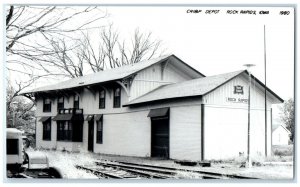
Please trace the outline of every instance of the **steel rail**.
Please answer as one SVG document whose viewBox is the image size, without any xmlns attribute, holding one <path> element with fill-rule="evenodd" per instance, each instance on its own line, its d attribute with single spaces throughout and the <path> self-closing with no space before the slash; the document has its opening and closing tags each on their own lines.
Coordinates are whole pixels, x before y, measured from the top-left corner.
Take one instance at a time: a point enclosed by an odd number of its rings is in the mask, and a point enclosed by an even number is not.
<svg viewBox="0 0 300 187">
<path fill-rule="evenodd" d="M 171 174 L 172 171 L 172 173 L 176 173 L 176 171 L 180 171 L 191 172 L 201 174 L 203 175 L 203 178 L 212 179 L 212 178 L 219 179 L 228 179 L 226 178 L 235 179 L 260 179 L 258 178 L 245 176 L 232 174 L 219 173 L 215 172 L 205 171 L 194 170 L 179 168 L 169 167 L 161 166 L 157 166 L 145 164 L 140 164 L 128 162 L 121 162 L 123 161 L 117 162 L 116 161 L 113 163 L 118 163 L 125 165 L 128 165 L 125 167 L 130 167 L 134 168 L 134 166 L 142 167 L 153 168 L 164 170 L 164 172 Z M 111 165 L 113 164 L 112 162 L 108 163 Z M 98 160 L 97 162 L 99 162 Z M 156 171 L 158 171 L 157 169 Z"/>
<path fill-rule="evenodd" d="M 93 169 L 83 166 L 77 165 L 75 166 L 77 169 L 81 169 L 89 171 L 93 173 L 94 174 L 99 175 L 105 177 L 117 179 L 121 179 L 125 178 L 123 177 L 109 173 L 100 171 L 98 170 Z"/>
<path fill-rule="evenodd" d="M 97 162 L 96 163 L 96 164 L 105 167 L 110 167 L 125 171 L 137 174 L 137 175 L 144 176 L 148 178 L 165 179 L 170 178 L 174 178 L 174 174 L 176 174 L 175 172 L 171 174 L 168 172 L 158 171 L 153 169 L 141 168 L 134 167 L 122 165 L 109 163 Z M 165 174 L 168 173 L 170 174 Z"/>
</svg>

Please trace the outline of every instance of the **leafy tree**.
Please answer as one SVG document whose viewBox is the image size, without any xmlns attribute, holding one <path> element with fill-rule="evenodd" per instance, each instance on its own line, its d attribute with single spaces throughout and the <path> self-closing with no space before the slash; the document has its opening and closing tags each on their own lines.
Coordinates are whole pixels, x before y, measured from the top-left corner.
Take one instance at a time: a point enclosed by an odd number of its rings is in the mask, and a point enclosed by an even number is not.
<svg viewBox="0 0 300 187">
<path fill-rule="evenodd" d="M 17 96 L 18 90 L 16 90 L 11 86 L 10 82 L 8 82 L 7 87 L 6 104 L 7 108 L 7 113 L 6 117 L 7 123 L 7 127 L 11 127 L 19 129 L 25 131 L 25 133 L 29 133 L 30 134 L 34 133 L 35 125 L 34 127 L 35 121 L 35 114 L 34 116 L 35 109 L 34 102 L 21 96 Z"/>
<path fill-rule="evenodd" d="M 294 101 L 291 97 L 289 100 L 285 101 L 281 109 L 281 113 L 282 112 L 280 117 L 282 121 L 286 126 L 286 127 L 291 133 L 290 139 L 292 143 L 293 141 L 294 143 L 295 119 L 294 105 Z"/>
</svg>

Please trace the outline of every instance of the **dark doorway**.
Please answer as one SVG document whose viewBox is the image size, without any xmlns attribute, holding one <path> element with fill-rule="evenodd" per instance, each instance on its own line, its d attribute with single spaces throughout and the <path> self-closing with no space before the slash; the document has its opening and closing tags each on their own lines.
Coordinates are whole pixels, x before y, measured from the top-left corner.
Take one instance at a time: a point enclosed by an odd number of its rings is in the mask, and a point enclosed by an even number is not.
<svg viewBox="0 0 300 187">
<path fill-rule="evenodd" d="M 154 157 L 169 158 L 169 116 L 165 116 L 163 117 L 152 117 L 151 120 L 151 156 Z"/>
<path fill-rule="evenodd" d="M 89 122 L 88 120 L 88 151 L 89 151 L 93 152 L 94 142 L 94 120 L 90 120 Z"/>
</svg>

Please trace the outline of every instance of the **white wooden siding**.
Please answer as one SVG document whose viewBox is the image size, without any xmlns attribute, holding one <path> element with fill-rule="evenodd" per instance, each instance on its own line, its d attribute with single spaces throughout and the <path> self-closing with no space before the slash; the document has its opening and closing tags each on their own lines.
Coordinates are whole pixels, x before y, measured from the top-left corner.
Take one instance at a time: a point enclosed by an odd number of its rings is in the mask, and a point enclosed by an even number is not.
<svg viewBox="0 0 300 187">
<path fill-rule="evenodd" d="M 201 106 L 196 106 L 172 107 L 170 110 L 170 158 L 173 159 L 199 161 L 201 160 Z"/>
<path fill-rule="evenodd" d="M 167 63 L 166 67 L 164 71 L 165 71 L 163 75 L 163 81 L 170 82 L 181 82 L 183 81 L 192 79 L 193 78 L 188 75 L 184 73 L 179 69 L 175 67 L 172 63 Z"/>
<path fill-rule="evenodd" d="M 36 147 L 39 148 L 43 148 L 60 150 L 75 151 L 73 152 L 83 151 L 87 151 L 87 143 L 85 140 L 82 142 L 71 142 L 61 141 L 57 141 L 57 125 L 56 121 L 52 121 L 51 124 L 51 141 L 45 140 L 43 140 L 43 123 L 38 121 L 36 127 Z M 86 136 L 87 138 L 87 130 L 84 126 L 83 134 L 83 138 L 84 140 Z"/>
<path fill-rule="evenodd" d="M 248 99 L 248 80 L 246 76 L 238 76 L 212 92 L 203 97 L 203 101 L 206 105 L 205 116 L 205 158 L 217 158 L 234 157 L 239 155 L 239 152 L 244 152 L 246 154 L 246 148 L 245 141 L 247 144 L 247 121 L 248 123 L 247 111 L 248 103 L 240 103 L 228 102 L 225 98 L 235 98 Z M 254 137 L 251 141 L 252 145 L 251 144 L 252 153 L 264 155 L 265 143 L 265 114 L 264 105 L 265 107 L 264 92 L 256 85 L 252 84 L 251 91 L 251 130 Z M 271 156 L 271 124 L 270 111 L 272 99 L 268 97 L 267 102 L 268 117 L 267 118 L 267 154 Z M 239 85 L 243 86 L 244 94 L 234 94 L 234 86 Z M 215 139 L 215 137 L 219 137 L 219 139 Z M 230 137 L 226 136 L 230 135 Z"/>
<path fill-rule="evenodd" d="M 89 90 L 85 89 L 79 94 L 81 94 L 81 98 L 79 100 L 79 108 L 83 109 L 84 114 L 92 114 L 111 113 L 113 112 L 118 113 L 123 112 L 127 110 L 122 107 L 123 104 L 127 103 L 128 99 L 127 95 L 124 89 L 122 87 L 121 90 L 121 107 L 119 108 L 113 108 L 113 90 L 110 88 L 108 88 L 109 92 L 106 92 L 105 108 L 103 109 L 99 109 L 99 93 L 100 92 L 96 91 L 96 98 Z M 41 98 L 37 98 L 37 106 L 36 115 L 37 117 L 46 116 L 55 116 L 58 114 L 57 107 L 57 98 L 52 98 L 52 101 L 51 112 L 43 112 L 43 99 Z M 64 108 L 73 108 L 74 96 L 70 95 L 68 100 L 65 96 L 64 103 Z"/>
<path fill-rule="evenodd" d="M 247 142 L 248 132 L 247 128 L 248 124 L 248 110 L 245 108 L 240 108 L 236 107 L 232 108 L 209 105 L 205 105 L 204 138 L 204 159 L 225 159 L 232 158 L 240 156 L 239 152 L 245 155 L 243 156 L 247 156 Z M 264 155 L 265 145 L 265 139 L 264 110 L 251 110 L 251 119 L 250 123 L 251 127 L 250 136 L 251 155 Z M 270 111 L 268 111 L 268 132 L 270 131 Z M 268 155 L 270 155 L 270 140 L 268 140 Z M 268 138 L 271 135 L 268 133 Z"/>
<path fill-rule="evenodd" d="M 51 121 L 51 141 L 44 141 L 43 138 L 43 123 L 41 122 L 39 122 L 39 118 L 37 119 L 36 130 L 36 147 L 39 148 L 47 148 L 51 149 L 56 147 L 56 133 L 57 127 L 56 122 Z"/>
<path fill-rule="evenodd" d="M 154 65 L 147 68 L 137 74 L 134 79 L 130 90 L 130 96 L 129 100 L 132 100 L 144 94 L 149 92 L 154 89 L 162 85 L 173 83 L 180 82 L 191 79 L 191 77 L 185 74 L 178 69 L 171 63 L 167 63 L 167 64 L 163 71 L 162 64 L 160 64 Z M 161 72 L 164 71 L 164 73 Z"/>
<path fill-rule="evenodd" d="M 289 141 L 289 133 L 281 126 L 278 127 L 278 128 L 273 131 L 272 136 L 272 144 L 275 145 L 288 145 Z"/>
<path fill-rule="evenodd" d="M 140 72 L 138 72 L 133 81 L 131 86 L 130 93 L 130 100 L 131 100 L 148 92 L 162 85 L 167 83 L 163 83 L 161 79 L 161 70 L 160 65 L 154 65 L 147 68 Z"/>
<path fill-rule="evenodd" d="M 124 112 L 124 108 L 121 106 L 126 103 L 127 103 L 128 99 L 127 95 L 124 89 L 122 87 L 121 90 L 121 104 L 120 108 L 114 108 L 113 105 L 113 90 L 109 88 L 107 89 L 110 91 L 106 92 L 105 93 L 105 108 L 103 109 L 99 109 L 99 91 L 96 91 L 96 98 L 89 90 L 85 89 L 84 90 L 81 94 L 82 96 L 82 100 L 80 100 L 80 108 L 84 108 L 83 109 L 84 114 L 93 114 L 112 113 L 117 113 Z"/>
<path fill-rule="evenodd" d="M 94 143 L 94 152 L 99 153 L 134 156 L 150 157 L 150 128 L 151 120 L 147 116 L 149 111 L 142 111 L 140 112 L 136 112 L 120 114 L 111 114 L 103 115 L 103 144 L 96 144 L 96 124 L 95 122 Z"/>
<path fill-rule="evenodd" d="M 246 107 L 249 105 L 246 103 L 237 103 L 229 102 L 225 99 L 229 97 L 231 98 L 235 98 L 248 99 L 248 79 L 247 79 L 241 75 L 237 77 L 228 82 L 224 85 L 218 88 L 212 92 L 208 94 L 203 97 L 203 101 L 206 105 L 207 104 L 226 105 L 240 107 Z M 264 108 L 265 104 L 264 103 L 264 95 L 263 91 L 259 89 L 257 84 L 252 83 L 251 88 L 251 98 L 250 103 L 251 101 L 251 107 L 256 108 L 260 108 L 260 109 Z M 236 86 L 239 85 L 243 86 L 244 93 L 243 95 L 239 94 L 234 94 L 234 86 Z M 271 106 L 271 103 L 270 98 L 267 97 L 267 105 L 268 110 Z"/>
</svg>

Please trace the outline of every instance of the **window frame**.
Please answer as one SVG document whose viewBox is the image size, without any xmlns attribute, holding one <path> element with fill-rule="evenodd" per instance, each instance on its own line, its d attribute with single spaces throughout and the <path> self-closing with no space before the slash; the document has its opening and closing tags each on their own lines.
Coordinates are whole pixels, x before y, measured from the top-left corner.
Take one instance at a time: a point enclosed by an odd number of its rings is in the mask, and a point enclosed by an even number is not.
<svg viewBox="0 0 300 187">
<path fill-rule="evenodd" d="M 59 113 L 59 109 L 63 109 L 64 108 L 64 96 L 60 96 L 62 97 L 59 97 L 57 99 L 57 110 Z M 62 102 L 58 101 L 62 98 L 63 100 Z M 59 104 L 62 104 L 62 107 L 59 106 Z"/>
<path fill-rule="evenodd" d="M 51 112 L 51 110 L 52 102 L 50 98 L 43 98 L 43 112 Z M 49 100 L 49 103 L 47 104 L 46 105 L 46 100 Z"/>
<path fill-rule="evenodd" d="M 51 141 L 51 127 L 52 129 L 51 124 L 51 118 L 50 118 L 42 123 L 43 127 L 43 131 L 42 140 L 45 141 Z M 46 127 L 49 126 L 49 129 Z"/>
<path fill-rule="evenodd" d="M 96 143 L 99 144 L 103 144 L 103 116 L 101 119 L 96 121 Z M 101 128 L 101 130 L 99 130 L 99 125 Z"/>
<path fill-rule="evenodd" d="M 80 96 L 76 94 L 75 96 L 74 94 L 73 107 L 74 108 L 79 109 L 80 103 Z M 78 97 L 78 100 L 75 99 Z M 78 105 L 78 106 L 77 107 L 77 105 Z"/>
<path fill-rule="evenodd" d="M 106 95 L 106 91 L 103 89 L 102 88 L 99 92 L 99 109 L 105 109 Z M 103 92 L 103 97 L 101 97 L 101 93 Z"/>
<path fill-rule="evenodd" d="M 72 121 L 57 121 L 57 141 L 72 141 L 72 123 L 69 123 Z M 66 124 L 68 126 L 67 131 L 65 128 Z"/>
<path fill-rule="evenodd" d="M 79 124 L 78 124 L 74 121 L 57 121 L 57 141 L 74 142 L 83 142 L 83 123 Z M 64 128 L 67 126 L 67 129 Z"/>
<path fill-rule="evenodd" d="M 114 87 L 113 94 L 114 97 L 113 98 L 113 108 L 120 108 L 121 106 L 121 88 L 120 87 L 116 87 L 115 89 Z M 118 89 L 119 91 L 119 96 L 116 96 L 117 92 Z"/>
<path fill-rule="evenodd" d="M 20 151 L 19 148 L 19 139 L 11 138 L 7 138 L 6 141 L 6 154 L 9 155 L 18 155 Z"/>
</svg>

